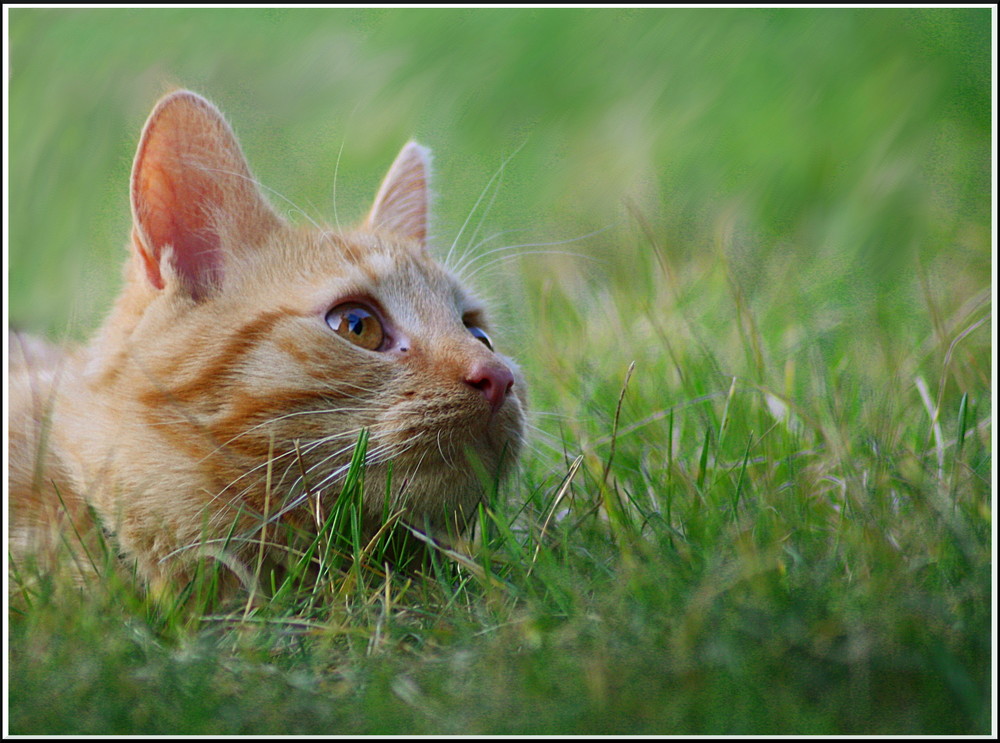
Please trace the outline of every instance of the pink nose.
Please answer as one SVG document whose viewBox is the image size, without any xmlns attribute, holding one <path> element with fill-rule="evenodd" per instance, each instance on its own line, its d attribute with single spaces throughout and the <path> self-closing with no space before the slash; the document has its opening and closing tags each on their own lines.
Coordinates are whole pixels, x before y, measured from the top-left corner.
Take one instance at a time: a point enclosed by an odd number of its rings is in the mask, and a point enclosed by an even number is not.
<svg viewBox="0 0 1000 743">
<path fill-rule="evenodd" d="M 503 364 L 488 364 L 484 362 L 477 362 L 467 373 L 464 381 L 471 387 L 479 390 L 490 405 L 494 413 L 501 407 L 514 383 L 513 373 Z"/>
</svg>

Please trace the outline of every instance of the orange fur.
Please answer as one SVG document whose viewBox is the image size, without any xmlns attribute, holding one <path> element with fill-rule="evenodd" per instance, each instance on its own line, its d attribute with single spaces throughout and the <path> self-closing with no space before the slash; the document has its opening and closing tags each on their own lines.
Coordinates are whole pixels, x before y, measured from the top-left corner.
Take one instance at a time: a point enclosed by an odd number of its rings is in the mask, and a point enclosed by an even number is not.
<svg viewBox="0 0 1000 743">
<path fill-rule="evenodd" d="M 177 91 L 158 102 L 145 126 L 134 163 L 131 194 L 134 223 L 125 286 L 105 324 L 87 347 L 71 352 L 12 335 L 10 370 L 10 550 L 15 560 L 43 552 L 89 528 L 87 504 L 144 578 L 157 583 L 183 576 L 189 557 L 213 552 L 237 523 L 230 561 L 253 543 L 268 497 L 272 514 L 287 508 L 284 518 L 307 524 L 299 479 L 304 468 L 310 490 L 321 498 L 335 498 L 360 429 L 371 431 L 363 511 L 368 530 L 376 529 L 383 514 L 388 462 L 394 469 L 391 509 L 406 507 L 405 521 L 434 528 L 469 521 L 482 494 L 465 455 L 470 449 L 489 471 L 504 475 L 517 456 L 523 435 L 524 382 L 516 367 L 468 330 L 469 317 L 484 329 L 483 308 L 426 249 L 428 152 L 414 143 L 406 144 L 389 172 L 364 223 L 355 231 L 295 227 L 277 215 L 260 193 L 228 124 L 211 104 L 189 91 Z M 326 313 L 354 302 L 369 310 L 385 333 L 384 347 L 370 350 L 349 339 L 365 313 L 330 319 Z M 266 494 L 267 469 L 271 469 L 272 491 Z"/>
</svg>

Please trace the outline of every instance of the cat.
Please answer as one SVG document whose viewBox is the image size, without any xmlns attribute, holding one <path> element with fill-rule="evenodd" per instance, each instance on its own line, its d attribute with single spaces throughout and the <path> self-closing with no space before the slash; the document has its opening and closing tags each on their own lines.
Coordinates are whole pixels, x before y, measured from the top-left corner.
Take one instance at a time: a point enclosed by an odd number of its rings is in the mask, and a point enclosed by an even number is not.
<svg viewBox="0 0 1000 743">
<path fill-rule="evenodd" d="M 271 207 L 251 173 L 233 131 L 216 106 L 193 92 L 179 89 L 158 100 L 142 131 L 129 183 L 133 224 L 123 290 L 103 326 L 87 346 L 66 351 L 29 336 L 10 335 L 9 551 L 14 564 L 51 553 L 100 529 L 146 583 L 161 585 L 188 578 L 194 558 L 207 555 L 244 568 L 267 524 L 288 523 L 305 528 L 315 523 L 310 507 L 336 499 L 359 435 L 369 432 L 361 512 L 365 535 L 376 533 L 387 514 L 402 510 L 402 521 L 435 534 L 460 533 L 473 519 L 484 492 L 479 470 L 501 479 L 511 473 L 523 445 L 526 409 L 525 379 L 515 363 L 494 349 L 485 306 L 431 255 L 428 245 L 429 151 L 411 140 L 392 164 L 364 221 L 353 230 L 291 225 Z"/>
</svg>

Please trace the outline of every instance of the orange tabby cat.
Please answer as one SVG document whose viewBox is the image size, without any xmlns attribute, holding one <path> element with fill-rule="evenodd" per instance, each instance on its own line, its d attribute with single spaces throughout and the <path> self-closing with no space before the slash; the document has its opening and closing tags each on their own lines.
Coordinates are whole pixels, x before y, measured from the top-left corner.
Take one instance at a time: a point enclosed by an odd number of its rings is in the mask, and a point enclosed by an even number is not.
<svg viewBox="0 0 1000 743">
<path fill-rule="evenodd" d="M 520 449 L 524 425 L 524 381 L 513 363 L 493 350 L 483 307 L 427 249 L 428 151 L 411 141 L 403 148 L 385 178 L 365 221 L 354 231 L 292 226 L 272 210 L 255 183 L 231 129 L 215 107 L 194 93 L 178 90 L 159 101 L 144 127 L 130 179 L 133 227 L 125 287 L 106 323 L 87 347 L 67 353 L 34 339 L 12 335 L 10 347 L 10 552 L 15 561 L 53 549 L 92 529 L 90 510 L 143 577 L 156 583 L 184 576 L 192 558 L 208 554 L 233 565 L 258 545 L 260 525 L 265 521 L 310 524 L 309 499 L 328 502 L 336 497 L 360 431 L 370 431 L 363 510 L 366 534 L 374 533 L 386 513 L 405 508 L 403 520 L 421 528 L 460 530 L 474 514 L 482 490 L 468 456 L 499 477 L 508 472 Z M 391 491 L 385 480 L 392 462 Z"/>
</svg>

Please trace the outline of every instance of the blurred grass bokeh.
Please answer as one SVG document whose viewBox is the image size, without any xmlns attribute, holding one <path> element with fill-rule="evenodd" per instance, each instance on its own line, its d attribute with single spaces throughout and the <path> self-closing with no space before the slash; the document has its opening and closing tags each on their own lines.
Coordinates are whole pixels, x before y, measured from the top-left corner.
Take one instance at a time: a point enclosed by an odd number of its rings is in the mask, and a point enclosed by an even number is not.
<svg viewBox="0 0 1000 743">
<path fill-rule="evenodd" d="M 290 218 L 353 221 L 362 215 L 398 148 L 412 136 L 435 152 L 433 235 L 443 257 L 453 242 L 476 253 L 519 244 L 521 256 L 475 275 L 504 317 L 503 346 L 525 366 L 541 437 L 510 497 L 544 519 L 571 460 L 584 454 L 556 543 L 539 552 L 537 572 L 509 567 L 513 604 L 463 585 L 441 609 L 403 608 L 425 619 L 394 634 L 367 610 L 348 609 L 314 645 L 250 655 L 199 631 L 170 646 L 130 613 L 61 610 L 19 615 L 12 631 L 11 732 L 894 733 L 988 733 L 990 717 L 992 170 L 991 9 L 324 9 L 10 9 L 8 308 L 12 327 L 78 341 L 96 329 L 118 290 L 129 226 L 128 175 L 142 122 L 158 96 L 173 86 L 189 87 L 214 101 L 233 123 L 255 174 Z M 483 190 L 509 157 L 495 190 Z"/>
<path fill-rule="evenodd" d="M 788 265 L 800 295 L 853 309 L 910 287 L 896 280 L 900 270 L 953 275 L 967 294 L 978 290 L 988 266 L 990 164 L 989 15 L 988 10 L 114 10 L 13 10 L 10 27 L 11 320 L 32 329 L 62 333 L 71 317 L 76 336 L 93 329 L 116 291 L 128 227 L 127 177 L 141 125 L 155 99 L 172 85 L 190 87 L 216 102 L 234 123 L 257 175 L 269 188 L 331 220 L 335 169 L 341 220 L 361 215 L 385 167 L 406 138 L 414 135 L 436 152 L 437 234 L 447 246 L 497 166 L 518 148 L 488 219 L 490 230 L 523 229 L 516 242 L 567 240 L 623 221 L 628 203 L 644 211 L 678 262 L 715 260 L 722 228 L 735 231 L 725 246 L 745 286 L 766 291 L 765 270 L 773 262 Z M 632 246 L 605 234 L 584 244 L 625 276 L 633 264 Z"/>
</svg>

